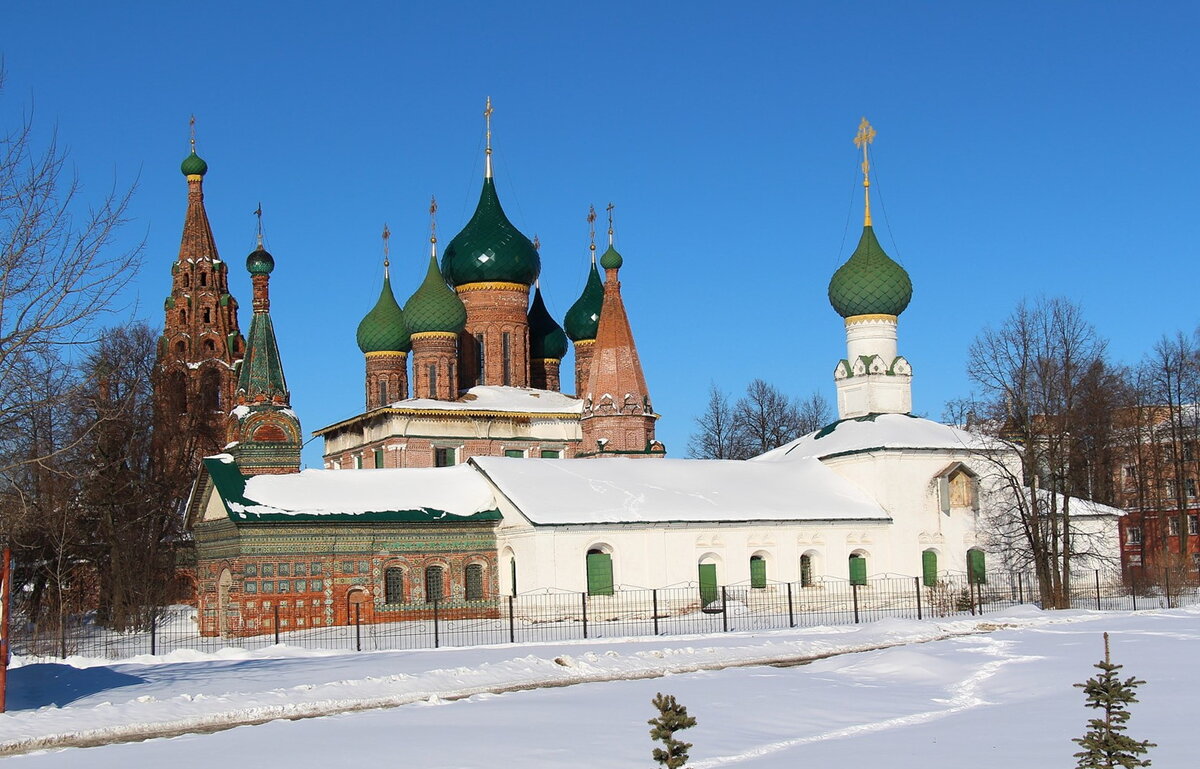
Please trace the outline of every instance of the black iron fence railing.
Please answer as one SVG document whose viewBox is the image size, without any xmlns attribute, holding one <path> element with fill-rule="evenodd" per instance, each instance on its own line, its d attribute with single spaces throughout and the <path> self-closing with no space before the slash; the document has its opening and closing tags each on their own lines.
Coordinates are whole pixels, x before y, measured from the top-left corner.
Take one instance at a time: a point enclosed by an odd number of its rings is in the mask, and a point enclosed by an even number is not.
<svg viewBox="0 0 1200 769">
<path fill-rule="evenodd" d="M 89 613 L 35 623 L 22 619 L 19 605 L 11 620 L 11 649 L 15 654 L 45 657 L 83 656 L 123 659 L 139 655 L 160 655 L 183 649 L 213 652 L 226 647 L 261 648 L 280 643 L 304 648 L 365 651 L 627 637 L 707 634 L 860 623 L 887 618 L 917 619 L 991 613 L 1022 604 L 1042 604 L 1039 582 L 1027 573 L 989 573 L 982 582 L 963 575 L 943 575 L 928 585 L 922 578 L 882 576 L 858 584 L 828 577 L 808 584 L 767 582 L 763 587 L 743 583 L 716 587 L 696 584 L 658 589 L 617 589 L 606 595 L 553 591 L 494 597 L 486 600 L 415 605 L 353 604 L 342 622 L 324 605 L 281 597 L 226 607 L 228 623 L 203 623 L 219 630 L 214 634 L 201 634 L 196 609 L 188 606 L 162 607 L 152 612 L 145 629 L 119 633 L 97 625 Z M 1117 575 L 1091 570 L 1073 575 L 1067 592 L 1070 608 L 1104 610 L 1167 608 L 1200 603 L 1198 586 L 1164 572 L 1158 580 L 1131 582 Z"/>
</svg>

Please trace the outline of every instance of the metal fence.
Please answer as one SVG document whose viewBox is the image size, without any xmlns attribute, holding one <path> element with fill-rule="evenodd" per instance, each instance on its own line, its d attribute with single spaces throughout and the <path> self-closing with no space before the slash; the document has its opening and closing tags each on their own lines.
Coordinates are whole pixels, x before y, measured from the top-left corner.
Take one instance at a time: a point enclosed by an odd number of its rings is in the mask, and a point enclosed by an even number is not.
<svg viewBox="0 0 1200 769">
<path fill-rule="evenodd" d="M 200 635 L 194 608 L 183 605 L 156 609 L 145 631 L 116 632 L 97 626 L 88 614 L 37 624 L 12 616 L 11 650 L 16 654 L 44 657 L 84 656 L 123 659 L 139 655 L 160 655 L 183 649 L 213 652 L 228 647 L 255 649 L 281 643 L 304 648 L 359 651 L 413 649 L 642 636 L 668 636 L 853 624 L 888 618 L 917 619 L 989 613 L 1024 604 L 1040 604 L 1038 582 L 1028 574 L 989 573 L 984 581 L 973 581 L 966 575 L 941 576 L 932 585 L 911 577 L 873 578 L 859 584 L 827 578 L 809 584 L 769 582 L 760 587 L 744 583 L 717 587 L 696 585 L 644 590 L 613 590 L 608 596 L 559 591 L 520 594 L 446 608 L 436 603 L 413 606 L 369 606 L 371 622 L 361 607 L 355 606 L 344 625 L 316 625 L 311 608 L 286 599 L 262 603 L 255 633 L 228 637 Z M 1070 587 L 1071 608 L 1106 610 L 1167 608 L 1200 603 L 1198 587 L 1163 574 L 1161 580 L 1133 583 L 1099 571 L 1073 574 Z M 417 615 L 420 619 L 389 619 Z"/>
</svg>

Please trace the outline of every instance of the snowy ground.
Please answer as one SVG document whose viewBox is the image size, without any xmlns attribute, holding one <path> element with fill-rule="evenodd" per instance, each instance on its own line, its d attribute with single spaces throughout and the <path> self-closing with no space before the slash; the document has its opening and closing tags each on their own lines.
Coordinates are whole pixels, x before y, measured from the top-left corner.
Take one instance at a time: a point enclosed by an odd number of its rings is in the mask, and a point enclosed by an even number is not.
<svg viewBox="0 0 1200 769">
<path fill-rule="evenodd" d="M 659 690 L 675 694 L 700 723 L 687 733 L 694 769 L 731 765 L 761 768 L 844 763 L 847 757 L 882 760 L 891 769 L 923 768 L 935 760 L 976 769 L 1073 766 L 1071 737 L 1081 734 L 1089 714 L 1074 683 L 1086 679 L 1103 653 L 1101 632 L 1111 632 L 1114 660 L 1148 682 L 1132 712 L 1131 734 L 1160 743 L 1152 754 L 1156 768 L 1195 766 L 1200 735 L 1184 726 L 1200 677 L 1194 658 L 1200 636 L 1200 608 L 1138 612 L 1041 612 L 1024 607 L 1005 614 L 950 622 L 889 620 L 860 626 L 694 637 L 360 654 L 321 653 L 276 647 L 255 652 L 187 653 L 115 664 L 99 660 L 71 660 L 71 665 L 25 661 L 10 672 L 10 713 L 0 717 L 0 747 L 13 751 L 44 744 L 133 739 L 136 735 L 219 728 L 216 733 L 32 753 L 13 760 L 32 769 L 85 765 L 98 768 L 169 764 L 174 769 L 210 766 L 215 757 L 236 756 L 242 761 L 282 759 L 290 767 L 333 767 L 366 761 L 422 767 L 549 766 L 625 767 L 650 766 L 647 718 L 654 714 L 648 700 Z M 832 655 L 806 665 L 782 667 L 755 664 Z"/>
</svg>

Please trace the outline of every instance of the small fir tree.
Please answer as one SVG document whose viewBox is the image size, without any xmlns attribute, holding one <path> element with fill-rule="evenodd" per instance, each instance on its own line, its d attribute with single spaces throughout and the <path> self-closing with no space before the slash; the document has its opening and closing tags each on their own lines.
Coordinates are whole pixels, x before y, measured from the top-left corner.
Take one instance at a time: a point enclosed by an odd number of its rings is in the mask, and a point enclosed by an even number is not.
<svg viewBox="0 0 1200 769">
<path fill-rule="evenodd" d="M 1123 733 L 1130 715 L 1126 708 L 1128 704 L 1137 702 L 1134 689 L 1145 682 L 1132 676 L 1122 681 L 1117 672 L 1123 667 L 1110 662 L 1109 635 L 1104 632 L 1105 658 L 1094 666 L 1102 672 L 1084 683 L 1074 685 L 1084 690 L 1087 698 L 1086 707 L 1103 710 L 1103 717 L 1088 720 L 1088 730 L 1083 737 L 1072 740 L 1084 749 L 1074 754 L 1077 759 L 1077 769 L 1127 769 L 1150 766 L 1150 760 L 1138 758 L 1157 745 L 1148 741 L 1137 741 Z"/>
<path fill-rule="evenodd" d="M 659 716 L 646 722 L 652 727 L 650 731 L 652 739 L 664 743 L 664 748 L 654 748 L 652 754 L 655 761 L 668 769 L 678 769 L 684 766 L 688 760 L 688 751 L 693 745 L 674 738 L 676 732 L 696 725 L 696 718 L 688 716 L 686 707 L 677 703 L 674 696 L 658 693 L 651 703 L 659 710 Z"/>
</svg>

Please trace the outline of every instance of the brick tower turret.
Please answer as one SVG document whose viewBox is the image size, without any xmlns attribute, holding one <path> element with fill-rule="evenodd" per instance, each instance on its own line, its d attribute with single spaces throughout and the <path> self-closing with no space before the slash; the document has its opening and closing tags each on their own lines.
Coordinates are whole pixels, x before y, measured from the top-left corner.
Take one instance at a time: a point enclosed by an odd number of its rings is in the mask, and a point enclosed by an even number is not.
<svg viewBox="0 0 1200 769">
<path fill-rule="evenodd" d="M 164 331 L 159 343 L 154 385 L 156 433 L 164 448 L 169 447 L 190 465 L 198 464 L 199 457 L 219 451 L 224 444 L 226 416 L 234 399 L 236 383 L 235 368 L 244 355 L 245 345 L 237 320 L 237 303 L 228 290 L 227 265 L 220 259 L 204 205 L 203 181 L 209 167 L 196 153 L 193 133 L 190 153 L 180 166 L 188 187 L 187 208 L 178 258 L 172 266 L 172 289 L 164 304 Z"/>
<path fill-rule="evenodd" d="M 610 456 L 663 457 L 666 449 L 654 438 L 656 415 L 653 410 L 648 390 L 621 295 L 618 274 L 624 260 L 611 244 L 599 261 L 606 274 L 602 305 L 581 421 L 582 449 L 578 456 Z"/>
<path fill-rule="evenodd" d="M 260 223 L 258 246 L 247 258 L 246 264 L 253 283 L 253 314 L 244 357 L 239 367 L 236 394 L 236 406 L 230 414 L 228 436 L 242 472 L 247 475 L 292 473 L 299 471 L 302 438 L 299 420 L 290 407 L 290 398 L 270 314 L 269 276 L 275 266 L 273 256 L 263 248 Z"/>
<path fill-rule="evenodd" d="M 357 330 L 357 342 L 366 359 L 366 407 L 369 411 L 408 397 L 407 356 L 410 349 L 410 337 L 403 311 L 396 301 L 390 284 L 388 249 L 390 232 L 385 224 L 383 233 L 384 249 L 384 279 L 380 295 L 376 304 L 360 323 Z"/>
<path fill-rule="evenodd" d="M 467 312 L 463 302 L 455 292 L 449 288 L 437 265 L 436 198 L 430 204 L 431 228 L 429 266 L 424 280 L 405 305 L 405 319 L 411 334 L 413 369 L 413 397 L 443 400 L 455 400 L 458 396 L 458 341 L 467 321 Z"/>
</svg>

